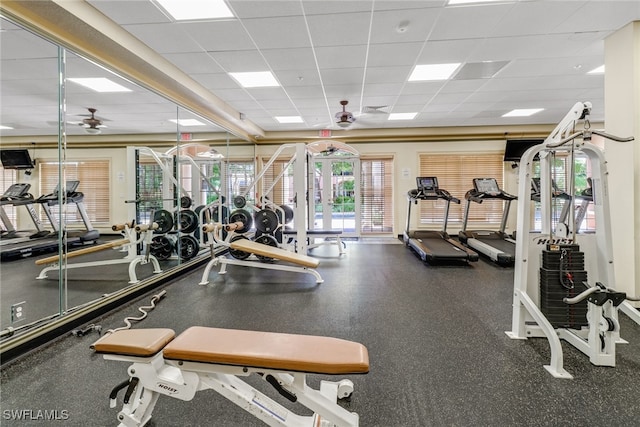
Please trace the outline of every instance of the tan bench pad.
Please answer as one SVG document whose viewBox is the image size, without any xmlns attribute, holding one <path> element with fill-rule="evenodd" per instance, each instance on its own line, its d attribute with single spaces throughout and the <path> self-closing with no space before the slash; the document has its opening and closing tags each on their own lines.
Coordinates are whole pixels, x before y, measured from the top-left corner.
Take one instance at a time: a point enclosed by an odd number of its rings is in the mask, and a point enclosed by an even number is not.
<svg viewBox="0 0 640 427">
<path fill-rule="evenodd" d="M 201 327 L 191 327 L 181 334 L 166 346 L 163 352 L 165 359 L 243 366 L 278 370 L 328 374 L 344 374 L 367 373 L 369 369 L 368 351 L 362 344 L 340 339 L 328 337 L 252 331 Z"/>
<path fill-rule="evenodd" d="M 164 348 L 175 336 L 175 332 L 171 329 L 158 328 L 160 329 L 134 329 L 120 330 L 104 336 L 97 341 L 91 346 L 96 352 L 101 353 L 119 354 L 123 355 L 147 357 L 154 355 Z"/>
<path fill-rule="evenodd" d="M 230 248 L 259 255 L 273 258 L 312 268 L 316 268 L 319 264 L 319 260 L 315 258 L 282 249 L 251 241 L 247 239 L 239 239 L 230 243 Z"/>
</svg>

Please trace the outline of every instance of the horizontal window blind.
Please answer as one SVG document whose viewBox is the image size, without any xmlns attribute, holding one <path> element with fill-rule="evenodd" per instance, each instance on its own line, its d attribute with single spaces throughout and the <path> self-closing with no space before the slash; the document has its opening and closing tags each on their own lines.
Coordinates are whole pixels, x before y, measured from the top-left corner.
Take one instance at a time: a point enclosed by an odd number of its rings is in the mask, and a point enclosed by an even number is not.
<svg viewBox="0 0 640 427">
<path fill-rule="evenodd" d="M 388 233 L 393 231 L 393 157 L 366 158 L 361 158 L 361 232 L 365 234 L 368 233 Z"/>
<path fill-rule="evenodd" d="M 110 197 L 111 193 L 110 178 L 110 160 L 86 160 L 76 161 L 68 160 L 65 165 L 65 179 L 81 181 L 77 190 L 84 194 L 83 202 L 90 220 L 93 226 L 110 223 Z M 53 192 L 58 184 L 58 162 L 39 162 L 40 189 L 42 194 L 49 194 Z M 82 219 L 74 204 L 69 204 L 67 208 L 66 224 L 82 224 Z M 51 209 L 55 215 L 59 215 L 59 206 L 55 206 Z M 41 212 L 41 220 L 47 222 L 45 214 Z"/>
<path fill-rule="evenodd" d="M 273 202 L 277 205 L 288 204 L 292 203 L 294 193 L 293 180 L 293 165 L 289 166 L 289 170 L 285 171 L 282 177 L 276 182 L 275 181 L 282 172 L 289 161 L 289 159 L 284 158 L 282 159 L 276 159 L 264 173 L 262 179 L 262 191 L 266 192 L 273 184 L 273 189 L 265 195 Z M 262 166 L 264 167 L 268 160 L 262 159 Z"/>
<path fill-rule="evenodd" d="M 2 192 L 3 193 L 12 185 L 16 183 L 16 170 L 12 169 L 5 169 L 1 167 L 0 168 L 1 173 L 0 176 Z M 14 227 L 18 230 L 17 218 L 16 207 L 10 204 L 8 204 L 3 206 L 4 211 Z M 4 225 L 2 225 L 2 226 L 4 230 Z"/>
<path fill-rule="evenodd" d="M 451 203 L 449 217 L 449 224 L 462 224 L 464 214 L 465 196 L 467 191 L 473 188 L 473 178 L 495 178 L 502 189 L 504 168 L 502 153 L 480 154 L 454 154 L 423 154 L 419 155 L 420 169 L 420 176 L 434 176 L 438 178 L 439 187 L 450 192 L 452 196 L 461 200 L 460 204 Z M 472 202 L 470 209 L 468 223 L 469 228 L 473 228 L 473 225 L 499 225 L 501 221 L 504 202 L 496 200 L 488 200 L 480 204 Z M 447 203 L 443 200 L 435 201 L 419 201 L 420 225 L 442 224 Z"/>
</svg>

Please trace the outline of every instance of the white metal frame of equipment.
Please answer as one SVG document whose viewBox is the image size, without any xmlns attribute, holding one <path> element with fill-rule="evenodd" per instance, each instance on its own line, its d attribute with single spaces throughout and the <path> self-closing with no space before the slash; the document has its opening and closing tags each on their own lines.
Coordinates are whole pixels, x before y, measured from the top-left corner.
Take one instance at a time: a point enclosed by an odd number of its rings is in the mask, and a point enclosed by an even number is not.
<svg viewBox="0 0 640 427">
<path fill-rule="evenodd" d="M 615 349 L 617 344 L 627 342 L 620 338 L 618 311 L 622 311 L 635 322 L 640 324 L 640 314 L 626 299 L 634 299 L 614 290 L 615 284 L 606 162 L 602 150 L 590 142 L 592 133 L 611 140 L 625 142 L 634 138 L 622 138 L 589 129 L 588 117 L 592 104 L 577 102 L 542 144 L 530 148 L 523 155 L 520 163 L 519 194 L 528 194 L 533 171 L 534 157 L 539 153 L 540 163 L 542 218 L 542 233 L 530 233 L 531 197 L 519 197 L 518 202 L 517 234 L 512 329 L 506 332 L 511 339 L 524 339 L 536 337 L 546 338 L 550 344 L 551 360 L 544 368 L 556 378 L 573 378 L 564 368 L 561 340 L 565 340 L 588 356 L 592 364 L 600 366 L 615 366 Z M 565 299 L 564 303 L 572 303 L 588 298 L 587 326 L 579 329 L 565 328 L 554 328 L 539 308 L 539 275 L 542 251 L 549 244 L 579 244 L 584 254 L 589 277 L 587 291 L 572 300 Z M 576 151 L 580 151 L 590 160 L 592 171 L 593 200 L 596 223 L 595 233 L 577 234 L 574 224 L 569 230 L 570 234 L 559 235 L 552 230 L 551 218 L 552 200 L 552 152 L 565 152 L 570 154 L 572 163 Z M 579 120 L 584 120 L 584 130 L 574 131 Z M 574 182 L 572 178 L 569 190 L 573 193 Z M 569 218 L 576 218 L 574 212 Z"/>
<path fill-rule="evenodd" d="M 125 264 L 129 264 L 128 269 L 130 284 L 139 283 L 136 273 L 136 269 L 137 265 L 145 265 L 151 262 L 153 266 L 153 273 L 158 274 L 163 272 L 156 257 L 148 253 L 144 254 L 138 254 L 137 249 L 138 244 L 143 243 L 148 252 L 153 232 L 157 227 L 157 223 L 133 226 L 131 222 L 112 226 L 112 231 L 121 231 L 125 238 L 121 241 L 114 241 L 112 245 L 109 243 L 95 247 L 89 247 L 83 251 L 70 252 L 63 257 L 64 260 L 72 257 L 76 254 L 80 254 L 94 252 L 101 250 L 103 245 L 104 249 L 111 247 L 115 249 L 118 245 L 127 255 L 123 258 L 108 260 L 102 260 L 78 263 L 60 263 L 60 257 L 57 256 L 38 261 L 46 261 L 51 258 L 50 265 L 42 270 L 36 279 L 46 279 L 49 271 L 65 270 L 110 265 Z"/>
</svg>

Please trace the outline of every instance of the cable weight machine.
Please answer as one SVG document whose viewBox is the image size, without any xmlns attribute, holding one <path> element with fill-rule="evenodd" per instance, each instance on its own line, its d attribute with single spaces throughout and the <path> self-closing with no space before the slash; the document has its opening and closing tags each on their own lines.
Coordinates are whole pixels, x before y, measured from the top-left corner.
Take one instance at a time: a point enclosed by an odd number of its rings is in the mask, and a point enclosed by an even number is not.
<svg viewBox="0 0 640 427">
<path fill-rule="evenodd" d="M 616 366 L 616 344 L 626 343 L 620 336 L 619 311 L 623 312 L 640 326 L 640 314 L 627 300 L 638 300 L 614 289 L 616 285 L 611 235 L 611 225 L 606 163 L 603 151 L 591 142 L 591 135 L 597 135 L 616 142 L 630 142 L 633 138 L 623 138 L 590 129 L 589 118 L 591 103 L 577 102 L 542 144 L 530 148 L 522 155 L 519 178 L 519 194 L 527 194 L 534 174 L 534 159 L 538 154 L 540 162 L 540 197 L 542 218 L 542 233 L 531 233 L 531 197 L 518 198 L 518 212 L 512 329 L 506 332 L 511 339 L 546 338 L 550 344 L 551 360 L 544 368 L 556 378 L 573 378 L 564 368 L 561 339 L 572 345 L 589 357 L 591 363 L 598 366 Z M 553 187 L 552 183 L 553 157 L 561 153 L 568 156 L 570 167 L 568 191 L 573 201 L 575 194 L 575 179 L 574 162 L 576 151 L 584 154 L 590 163 L 592 175 L 591 181 L 596 228 L 594 233 L 578 233 L 575 221 L 575 206 L 571 203 L 568 227 L 553 227 Z M 575 131 L 579 121 L 583 123 L 583 129 Z"/>
</svg>

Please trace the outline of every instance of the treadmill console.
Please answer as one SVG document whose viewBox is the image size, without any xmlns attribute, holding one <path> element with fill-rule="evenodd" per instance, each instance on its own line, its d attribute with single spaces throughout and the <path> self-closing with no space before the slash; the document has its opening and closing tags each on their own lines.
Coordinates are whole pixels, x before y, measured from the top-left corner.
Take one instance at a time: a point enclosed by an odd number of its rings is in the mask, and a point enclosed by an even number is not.
<svg viewBox="0 0 640 427">
<path fill-rule="evenodd" d="M 492 195 L 496 195 L 502 193 L 495 178 L 474 178 L 473 181 L 475 191 L 479 193 L 484 193 Z"/>
<path fill-rule="evenodd" d="M 438 192 L 438 184 L 437 177 L 417 177 L 416 179 L 417 183 L 418 191 L 422 193 L 423 195 L 428 196 L 437 196 Z"/>
<path fill-rule="evenodd" d="M 2 196 L 2 200 L 7 199 L 18 198 L 22 197 L 27 194 L 31 184 L 25 183 L 15 183 L 10 186 L 4 193 Z"/>
</svg>

